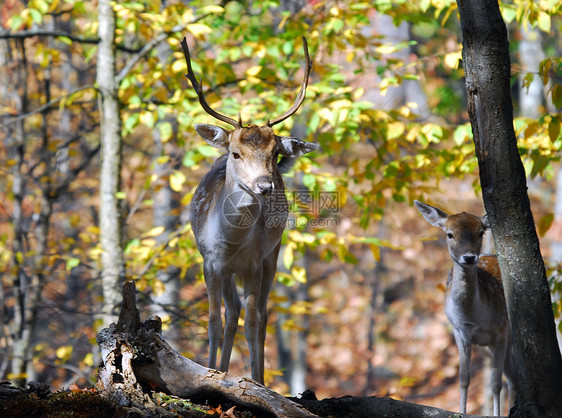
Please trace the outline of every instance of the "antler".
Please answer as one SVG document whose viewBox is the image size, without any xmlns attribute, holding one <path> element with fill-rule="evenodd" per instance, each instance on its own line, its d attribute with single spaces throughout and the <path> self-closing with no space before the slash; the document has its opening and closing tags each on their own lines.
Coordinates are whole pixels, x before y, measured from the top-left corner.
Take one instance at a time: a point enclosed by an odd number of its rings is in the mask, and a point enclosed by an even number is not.
<svg viewBox="0 0 562 418">
<path fill-rule="evenodd" d="M 312 66 L 312 61 L 310 60 L 307 42 L 305 37 L 303 35 L 303 47 L 305 55 L 306 61 L 306 66 L 304 78 L 302 86 L 300 91 L 295 102 L 292 107 L 283 114 L 277 118 L 272 121 L 267 121 L 267 126 L 271 127 L 283 121 L 295 113 L 302 104 L 305 98 L 308 81 L 310 73 Z"/>
<path fill-rule="evenodd" d="M 220 114 L 211 108 L 206 101 L 202 90 L 202 86 L 198 83 L 193 71 L 191 64 L 189 49 L 187 43 L 185 36 L 181 42 L 182 48 L 187 65 L 188 73 L 184 75 L 189 79 L 192 85 L 198 96 L 200 104 L 205 111 L 209 114 L 217 119 L 229 124 L 237 128 L 242 128 L 242 125 L 240 115 L 238 123 L 236 120 Z"/>
</svg>

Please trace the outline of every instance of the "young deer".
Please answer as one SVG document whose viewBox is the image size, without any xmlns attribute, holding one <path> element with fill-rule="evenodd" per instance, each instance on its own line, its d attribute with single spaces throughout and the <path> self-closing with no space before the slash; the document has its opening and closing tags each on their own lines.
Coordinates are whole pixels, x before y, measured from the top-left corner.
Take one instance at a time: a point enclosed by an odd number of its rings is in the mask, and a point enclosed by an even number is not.
<svg viewBox="0 0 562 418">
<path fill-rule="evenodd" d="M 440 209 L 415 200 L 414 202 L 421 214 L 431 225 L 439 227 L 445 231 L 449 253 L 454 263 L 447 282 L 445 305 L 445 311 L 454 329 L 454 336 L 460 354 L 459 377 L 461 398 L 460 403 L 460 412 L 465 414 L 470 375 L 471 349 L 472 344 L 490 347 L 492 355 L 492 367 L 491 384 L 493 395 L 493 415 L 500 415 L 500 405 L 499 398 L 502 385 L 502 370 L 508 378 L 510 406 L 515 400 L 516 384 L 507 311 L 499 267 L 496 256 L 480 255 L 483 236 L 488 226 L 487 216 L 479 217 L 463 212 L 458 214 L 450 215 Z"/>
<path fill-rule="evenodd" d="M 264 384 L 264 348 L 267 320 L 267 300 L 276 271 L 277 259 L 288 214 L 287 204 L 281 172 L 290 165 L 290 160 L 317 149 L 317 145 L 296 138 L 276 136 L 271 128 L 296 112 L 304 100 L 312 63 L 309 57 L 306 39 L 303 38 L 306 66 L 303 83 L 295 104 L 281 116 L 263 126 L 243 125 L 239 114 L 238 121 L 220 114 L 210 108 L 192 70 L 188 46 L 185 37 L 181 43 L 187 64 L 187 76 L 198 95 L 201 106 L 210 115 L 233 126 L 234 130 L 228 131 L 218 126 L 199 124 L 194 125 L 197 132 L 209 145 L 228 150 L 215 163 L 202 180 L 192 198 L 190 218 L 197 245 L 204 259 L 204 273 L 209 299 L 209 368 L 216 368 L 216 358 L 222 331 L 221 305 L 223 297 L 225 302 L 225 325 L 220 370 L 227 372 L 241 309 L 241 304 L 233 276 L 239 277 L 243 286 L 245 310 L 245 334 L 249 347 L 252 379 Z"/>
</svg>

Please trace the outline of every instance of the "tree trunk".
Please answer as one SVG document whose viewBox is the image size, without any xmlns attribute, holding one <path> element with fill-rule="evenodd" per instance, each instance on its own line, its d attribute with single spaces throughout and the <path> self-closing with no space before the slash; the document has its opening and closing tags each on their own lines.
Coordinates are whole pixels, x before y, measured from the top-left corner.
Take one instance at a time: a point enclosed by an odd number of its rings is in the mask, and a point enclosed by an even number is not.
<svg viewBox="0 0 562 418">
<path fill-rule="evenodd" d="M 556 340 L 553 315 L 548 284 L 527 193 L 525 173 L 518 151 L 513 125 L 513 111 L 510 93 L 510 61 L 506 27 L 502 19 L 497 2 L 482 0 L 458 0 L 463 36 L 463 59 L 468 97 L 468 107 L 480 172 L 480 179 L 485 207 L 490 221 L 502 274 L 517 366 L 518 388 L 516 404 L 512 412 L 512 416 L 557 417 L 562 416 L 562 361 Z"/>
<path fill-rule="evenodd" d="M 100 41 L 98 48 L 97 82 L 101 97 L 100 120 L 102 158 L 100 180 L 100 229 L 101 261 L 101 274 L 103 303 L 101 311 L 104 326 L 116 320 L 116 313 L 120 300 L 120 285 L 125 276 L 125 270 L 122 246 L 121 215 L 119 198 L 121 171 L 121 128 L 120 111 L 118 99 L 118 85 L 116 81 L 115 52 L 114 44 L 115 30 L 115 15 L 109 0 L 100 0 L 98 8 L 99 16 L 99 33 Z"/>
<path fill-rule="evenodd" d="M 24 385 L 26 378 L 25 378 L 27 351 L 25 345 L 25 341 L 31 332 L 26 316 L 26 297 L 29 287 L 30 276 L 26 272 L 24 266 L 24 225 L 23 202 L 25 194 L 24 166 L 25 146 L 25 132 L 24 119 L 15 122 L 15 129 L 9 129 L 8 133 L 10 158 L 13 162 L 12 169 L 12 189 L 13 199 L 12 222 L 14 230 L 12 249 L 14 268 L 14 317 L 11 332 L 13 340 L 11 346 L 11 370 L 14 382 L 20 385 Z M 28 96 L 28 73 L 24 40 L 16 42 L 18 48 L 12 53 L 16 56 L 21 53 L 21 71 L 17 71 L 16 87 L 13 92 L 13 100 L 19 115 L 27 112 Z"/>
<path fill-rule="evenodd" d="M 543 104 L 543 84 L 539 76 L 539 63 L 545 58 L 541 43 L 541 37 L 539 29 L 529 27 L 520 29 L 521 40 L 519 42 L 519 61 L 522 67 L 522 72 L 519 78 L 519 93 L 520 115 L 538 120 L 540 116 L 541 107 Z M 528 86 L 524 86 L 524 80 L 528 72 L 534 75 L 533 81 Z"/>
<path fill-rule="evenodd" d="M 174 169 L 179 168 L 181 159 L 176 141 L 177 129 L 177 123 L 173 117 L 167 117 L 162 121 L 173 124 L 173 136 L 169 141 L 164 142 L 158 129 L 153 129 L 154 149 L 154 173 L 157 179 L 153 184 L 154 189 L 153 196 L 153 227 L 163 226 L 165 230 L 155 238 L 158 246 L 165 245 L 169 240 L 171 235 L 178 227 L 180 220 L 180 198 L 179 193 L 173 190 L 170 185 L 170 175 Z M 164 288 L 161 293 L 153 293 L 151 297 L 153 314 L 166 319 L 165 322 L 172 323 L 166 334 L 167 341 L 173 346 L 179 344 L 178 335 L 179 327 L 177 310 L 179 305 L 179 268 L 175 266 L 170 266 L 164 270 L 158 270 L 156 278 L 162 282 Z M 165 66 L 172 53 L 169 43 L 161 43 L 156 46 L 156 54 L 160 63 Z M 164 155 L 170 158 L 165 162 L 161 163 L 157 160 Z"/>
</svg>

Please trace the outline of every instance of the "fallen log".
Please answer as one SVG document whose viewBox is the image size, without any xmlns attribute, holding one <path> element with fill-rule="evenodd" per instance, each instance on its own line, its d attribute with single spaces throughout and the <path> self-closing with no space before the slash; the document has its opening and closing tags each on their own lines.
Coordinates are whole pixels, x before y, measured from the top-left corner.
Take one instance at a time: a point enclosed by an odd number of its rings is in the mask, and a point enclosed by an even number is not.
<svg viewBox="0 0 562 418">
<path fill-rule="evenodd" d="M 249 378 L 235 376 L 202 366 L 182 356 L 169 345 L 161 336 L 161 321 L 156 315 L 141 323 L 135 300 L 135 284 L 131 280 L 124 285 L 122 310 L 117 324 L 112 324 L 100 332 L 96 340 L 101 350 L 103 363 L 100 367 L 97 388 L 102 394 L 121 405 L 147 410 L 153 415 L 173 416 L 155 403 L 150 395 L 151 391 L 164 392 L 181 398 L 212 399 L 223 398 L 252 412 L 257 416 L 286 417 L 312 417 L 316 416 L 301 406 Z"/>
</svg>

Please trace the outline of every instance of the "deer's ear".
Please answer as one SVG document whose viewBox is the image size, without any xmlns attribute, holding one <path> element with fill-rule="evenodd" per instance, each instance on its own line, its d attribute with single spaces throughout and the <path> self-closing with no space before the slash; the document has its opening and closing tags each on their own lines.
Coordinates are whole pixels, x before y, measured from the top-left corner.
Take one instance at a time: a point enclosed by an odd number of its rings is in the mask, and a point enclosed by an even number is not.
<svg viewBox="0 0 562 418">
<path fill-rule="evenodd" d="M 299 138 L 289 137 L 277 137 L 279 141 L 279 151 L 283 156 L 291 158 L 295 158 L 299 156 L 313 151 L 318 149 L 320 145 L 300 140 Z"/>
<path fill-rule="evenodd" d="M 485 229 L 489 229 L 490 228 L 489 219 L 488 221 L 488 216 L 487 214 L 480 218 L 482 222 Z"/>
<path fill-rule="evenodd" d="M 432 225 L 444 229 L 448 217 L 447 213 L 440 209 L 421 202 L 416 200 L 414 202 L 417 208 L 424 218 Z"/>
<path fill-rule="evenodd" d="M 212 125 L 204 124 L 195 124 L 195 129 L 200 136 L 210 145 L 217 148 L 228 148 L 229 144 L 229 132 L 221 127 Z"/>
</svg>

